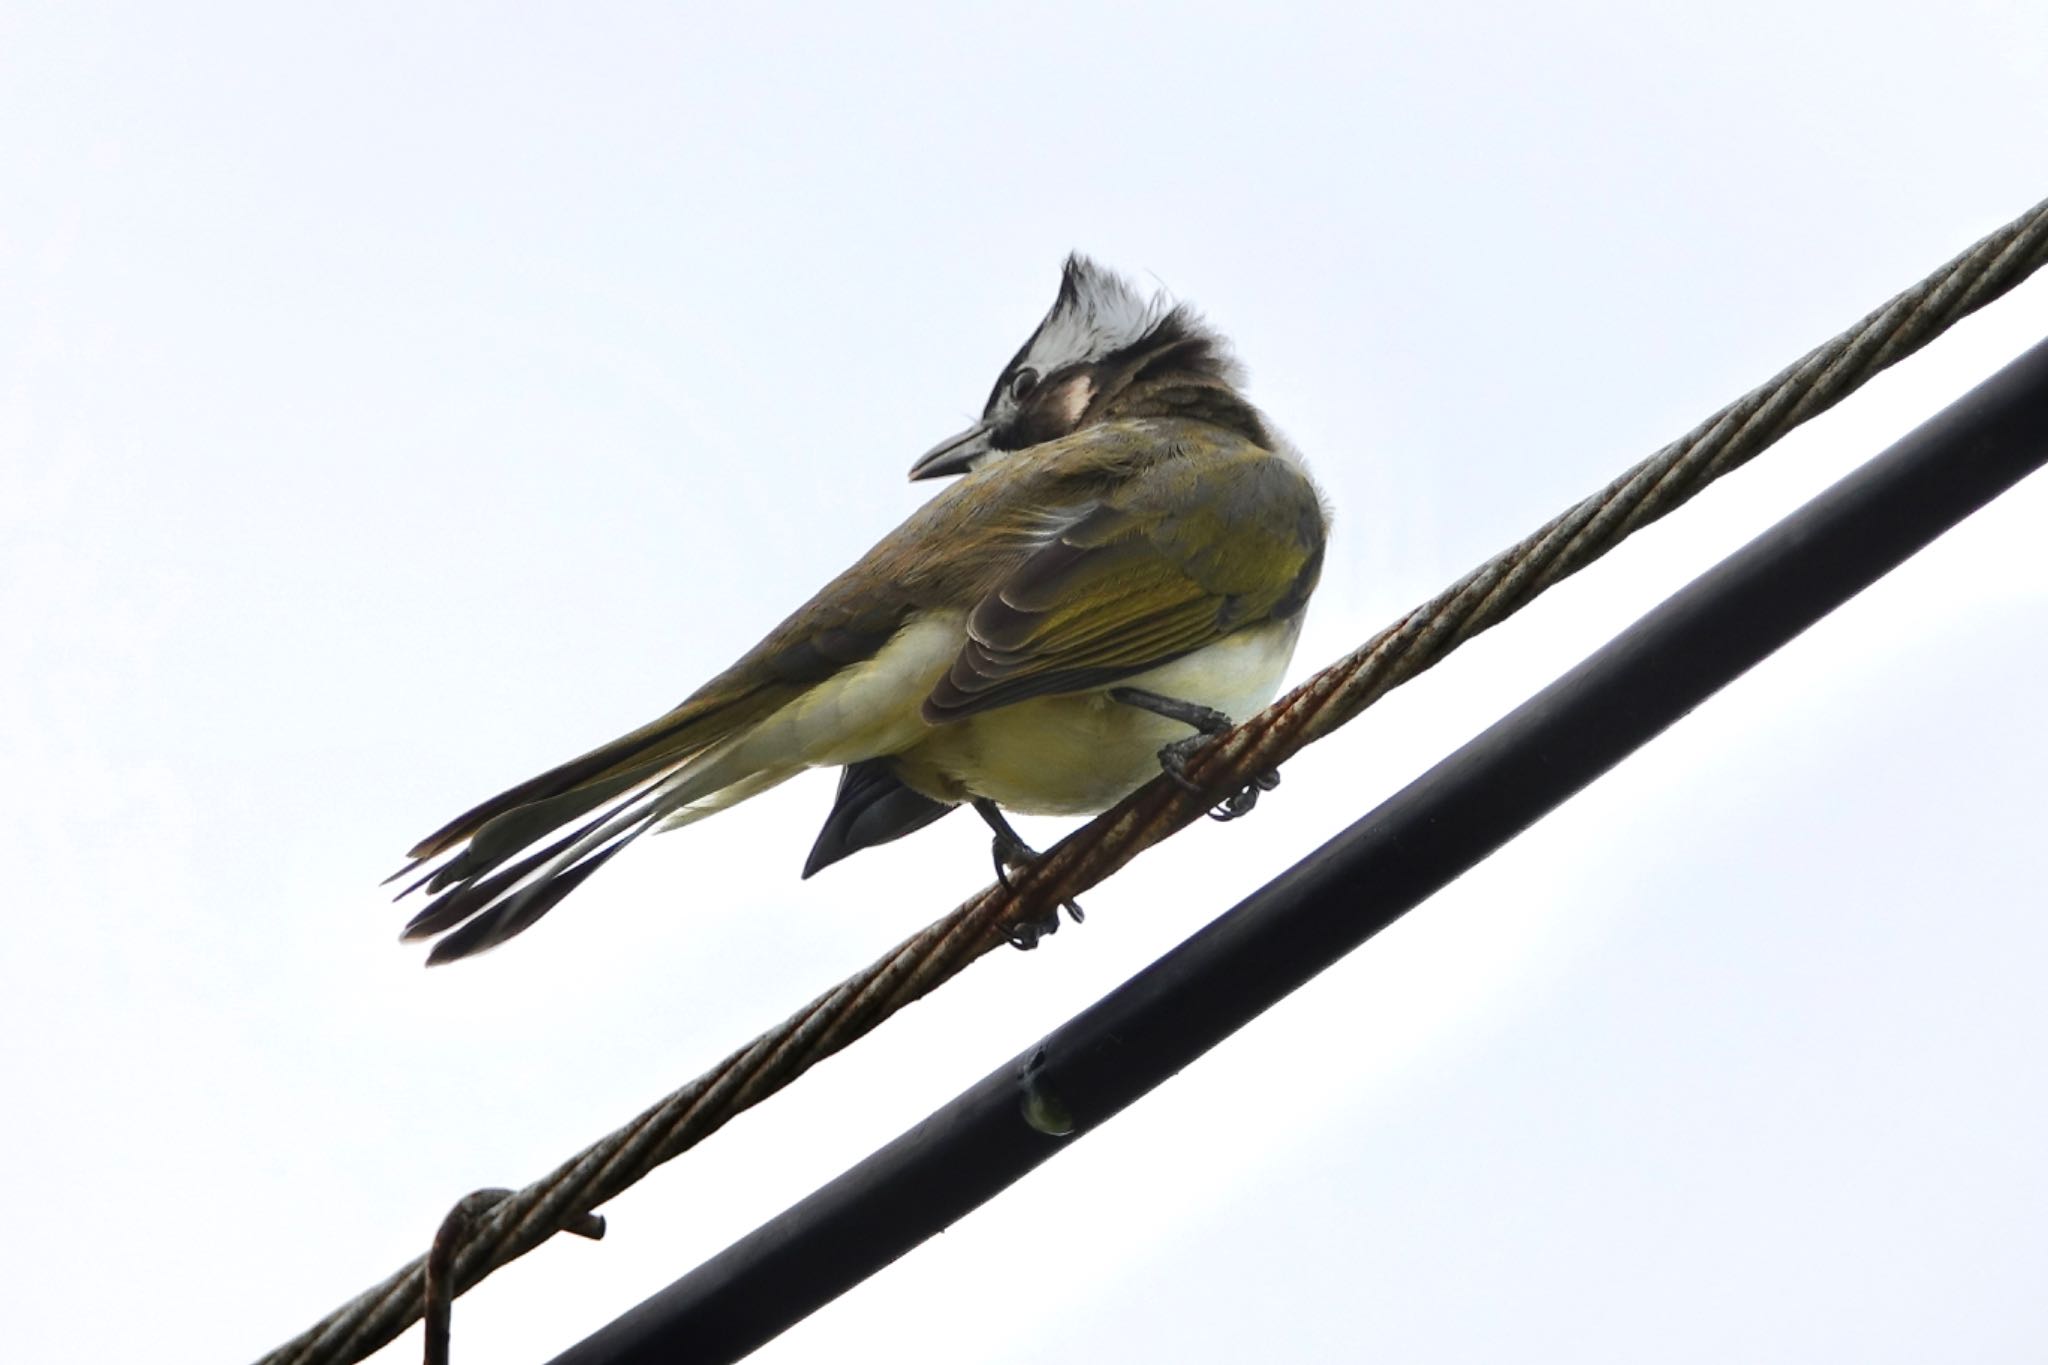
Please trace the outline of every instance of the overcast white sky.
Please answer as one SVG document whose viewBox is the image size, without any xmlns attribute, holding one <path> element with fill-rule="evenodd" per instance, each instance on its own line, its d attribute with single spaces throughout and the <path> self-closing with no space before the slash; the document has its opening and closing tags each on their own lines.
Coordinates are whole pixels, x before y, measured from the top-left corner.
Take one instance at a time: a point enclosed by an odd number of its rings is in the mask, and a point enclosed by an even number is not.
<svg viewBox="0 0 2048 1365">
<path fill-rule="evenodd" d="M 456 1195 L 531 1179 L 984 883 L 986 838 L 965 816 L 799 883 L 830 778 L 800 780 L 714 823 L 635 847 L 524 939 L 473 963 L 425 973 L 376 884 L 413 840 L 461 807 L 673 704 L 919 502 L 907 462 L 975 410 L 1078 246 L 1197 303 L 1239 344 L 1258 399 L 1306 453 L 1338 511 L 1331 558 L 1296 663 L 1304 674 L 2048 192 L 2048 10 L 2037 4 L 1430 4 L 1361 7 L 947 8 L 19 5 L 0 7 L 0 837 L 10 908 L 0 979 L 12 1234 L 0 1240 L 0 1355 L 10 1360 L 251 1359 L 414 1255 Z M 2048 1331 L 2042 798 L 2048 486 L 2034 479 L 1747 677 L 1560 813 L 1115 1123 L 760 1354 L 768 1362 L 2039 1360 Z M 1352 819 L 1721 556 L 2048 331 L 2048 281 L 2027 287 L 1308 755 L 1250 821 L 1195 830 L 1088 897 L 1089 923 L 1034 954 L 1002 953 L 609 1207 L 610 1238 L 543 1247 L 457 1305 L 458 1361 L 542 1362 L 905 1128 Z"/>
</svg>

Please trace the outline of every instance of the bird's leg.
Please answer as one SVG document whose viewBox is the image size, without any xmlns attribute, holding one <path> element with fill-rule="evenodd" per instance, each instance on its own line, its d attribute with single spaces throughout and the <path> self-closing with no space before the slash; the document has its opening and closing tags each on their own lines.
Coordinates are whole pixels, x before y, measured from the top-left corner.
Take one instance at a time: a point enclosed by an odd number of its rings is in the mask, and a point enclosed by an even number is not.
<svg viewBox="0 0 2048 1365">
<path fill-rule="evenodd" d="M 1185 789 L 1199 796 L 1205 793 L 1188 775 L 1187 762 L 1213 737 L 1228 731 L 1235 725 L 1229 715 L 1208 706 L 1131 687 L 1113 687 L 1107 693 L 1112 700 L 1191 726 L 1197 733 L 1167 744 L 1159 752 L 1160 765 L 1166 774 Z M 1249 784 L 1227 797 L 1208 813 L 1220 822 L 1237 818 L 1252 811 L 1260 793 L 1278 787 L 1281 775 L 1275 770 L 1255 775 Z"/>
<path fill-rule="evenodd" d="M 992 851 L 997 880 L 1007 890 L 1014 890 L 1009 878 L 1009 868 L 1026 866 L 1040 855 L 1017 834 L 994 801 L 976 796 L 971 803 L 994 833 Z M 1014 947 L 1027 950 L 1035 947 L 1040 938 L 1056 932 L 1059 926 L 1059 905 L 1038 919 L 1018 922 L 1010 927 L 1010 941 Z M 1060 903 L 1078 925 L 1085 916 L 1076 901 L 1069 899 Z"/>
</svg>

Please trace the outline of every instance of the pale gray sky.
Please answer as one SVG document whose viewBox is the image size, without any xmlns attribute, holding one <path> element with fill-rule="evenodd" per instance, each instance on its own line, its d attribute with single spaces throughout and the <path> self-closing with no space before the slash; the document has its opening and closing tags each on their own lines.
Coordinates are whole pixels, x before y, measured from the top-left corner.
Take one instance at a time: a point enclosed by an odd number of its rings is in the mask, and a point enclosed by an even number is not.
<svg viewBox="0 0 2048 1365">
<path fill-rule="evenodd" d="M 1339 517 L 1296 667 L 1302 675 L 2048 192 L 2048 11 L 2028 3 L 1626 4 L 975 8 L 7 5 L 0 19 L 0 847 L 14 911 L 0 978 L 14 1235 L 0 1241 L 7 1360 L 251 1359 L 415 1254 L 456 1195 L 532 1178 L 984 883 L 986 839 L 963 817 L 799 883 L 831 782 L 820 775 L 619 859 L 526 937 L 476 962 L 425 973 L 376 884 L 413 840 L 463 806 L 673 704 L 919 502 L 907 462 L 975 410 L 1078 247 L 1198 304 L 1238 344 L 1258 399 L 1307 454 Z M 1795 644 L 1435 901 L 1099 1134 L 761 1353 L 763 1361 L 2038 1360 L 2048 1328 L 2041 833 L 2048 486 L 2033 480 Z M 1397 787 L 1719 557 L 2048 331 L 2048 283 L 2030 285 L 1301 760 L 1252 820 L 1195 830 L 1088 897 L 1089 923 L 1033 955 L 1002 953 L 609 1207 L 610 1237 L 543 1247 L 457 1305 L 458 1361 L 543 1361 L 912 1123 Z"/>
</svg>

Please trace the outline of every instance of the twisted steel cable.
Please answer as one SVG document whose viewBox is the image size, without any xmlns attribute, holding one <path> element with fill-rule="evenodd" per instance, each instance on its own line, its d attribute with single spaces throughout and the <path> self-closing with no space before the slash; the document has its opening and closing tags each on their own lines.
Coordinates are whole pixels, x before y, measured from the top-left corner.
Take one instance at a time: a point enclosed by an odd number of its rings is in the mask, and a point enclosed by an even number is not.
<svg viewBox="0 0 2048 1365">
<path fill-rule="evenodd" d="M 1210 794 L 1234 791 L 1352 719 L 1377 699 L 1664 515 L 1981 307 L 2012 289 L 2048 262 L 2048 201 L 1976 244 L 1848 329 L 1463 578 L 1196 755 L 1188 767 L 1195 784 Z M 436 1249 L 433 1279 L 456 1295 L 563 1229 L 589 1233 L 590 1213 L 651 1172 L 1008 940 L 1009 928 L 1095 886 L 1144 850 L 1198 819 L 1212 802 L 1162 777 L 1066 838 L 1014 877 L 1011 890 L 992 885 L 538 1181 L 471 1216 L 467 1202 Z M 424 1315 L 429 1258 L 422 1256 L 266 1356 L 260 1365 L 340 1365 L 361 1360 Z"/>
</svg>

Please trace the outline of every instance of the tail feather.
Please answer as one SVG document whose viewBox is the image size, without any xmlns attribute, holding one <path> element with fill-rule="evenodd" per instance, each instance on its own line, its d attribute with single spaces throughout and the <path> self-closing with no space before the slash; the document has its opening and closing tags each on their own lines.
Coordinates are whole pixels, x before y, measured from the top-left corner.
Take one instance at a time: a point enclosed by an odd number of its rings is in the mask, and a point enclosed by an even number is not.
<svg viewBox="0 0 2048 1365">
<path fill-rule="evenodd" d="M 828 593 L 797 613 L 696 695 L 654 722 L 482 802 L 419 842 L 394 880 L 410 881 L 400 897 L 423 888 L 434 898 L 406 930 L 408 938 L 446 933 L 429 958 L 438 963 L 485 949 L 521 931 L 647 829 L 688 823 L 764 790 L 816 761 L 840 761 L 832 745 L 886 747 L 889 735 L 922 729 L 913 711 L 904 715 L 892 688 L 914 681 L 949 662 L 955 646 L 950 627 L 902 633 L 908 606 L 852 611 Z M 903 653 L 876 678 L 815 690 L 854 664 L 877 658 L 894 640 L 907 640 Z M 777 718 L 799 696 L 809 699 Z"/>
<path fill-rule="evenodd" d="M 411 941 L 434 936 L 468 919 L 546 863 L 558 857 L 605 822 L 611 814 L 606 812 L 518 862 L 491 875 L 474 879 L 436 896 L 407 922 L 400 936 L 402 941 Z"/>
<path fill-rule="evenodd" d="M 644 824 L 628 835 L 574 866 L 530 886 L 466 922 L 438 942 L 428 955 L 428 965 L 438 965 L 480 953 L 505 941 L 531 925 L 625 847 L 645 828 Z"/>
<path fill-rule="evenodd" d="M 430 895 L 456 883 L 482 877 L 537 840 L 626 793 L 659 777 L 669 764 L 659 761 L 506 811 L 484 823 L 456 854 L 430 874 L 425 886 Z"/>
<path fill-rule="evenodd" d="M 428 957 L 431 966 L 485 951 L 524 930 L 654 823 L 664 812 L 661 786 L 632 794 L 545 847 L 496 872 L 468 879 L 446 890 L 415 915 L 400 937 L 414 940 L 447 932 Z"/>
<path fill-rule="evenodd" d="M 416 844 L 406 856 L 412 861 L 390 880 L 406 875 L 413 869 L 471 838 L 497 817 L 619 774 L 623 767 L 673 764 L 756 719 L 785 699 L 766 688 L 742 694 L 694 697 L 651 723 L 504 791 L 461 814 Z"/>
<path fill-rule="evenodd" d="M 407 925 L 402 936 L 414 940 L 446 933 L 429 956 L 432 964 L 480 952 L 523 930 L 661 817 L 753 777 L 727 761 L 736 740 L 787 700 L 777 688 L 760 688 L 744 695 L 696 698 L 648 725 L 483 802 L 418 843 L 394 879 L 414 877 L 398 897 L 423 889 L 432 898 Z"/>
<path fill-rule="evenodd" d="M 429 966 L 485 951 L 524 930 L 627 845 L 666 819 L 685 823 L 759 793 L 798 771 L 798 765 L 749 773 L 736 770 L 732 743 L 723 743 L 651 781 L 645 778 L 611 807 L 549 845 L 494 873 L 482 868 L 443 892 L 414 918 L 401 937 L 420 938 L 451 930 L 428 955 Z M 493 866 L 517 850 L 499 852 Z"/>
<path fill-rule="evenodd" d="M 668 807 L 653 832 L 662 833 L 681 828 L 736 805 L 773 788 L 804 770 L 804 765 L 787 765 L 762 769 L 751 775 L 722 787 L 706 796 Z"/>
</svg>

